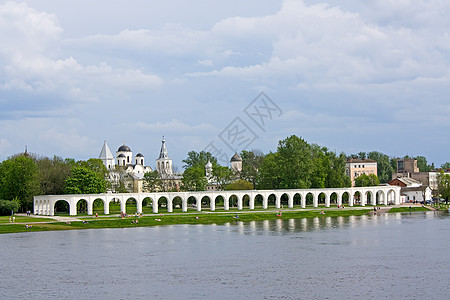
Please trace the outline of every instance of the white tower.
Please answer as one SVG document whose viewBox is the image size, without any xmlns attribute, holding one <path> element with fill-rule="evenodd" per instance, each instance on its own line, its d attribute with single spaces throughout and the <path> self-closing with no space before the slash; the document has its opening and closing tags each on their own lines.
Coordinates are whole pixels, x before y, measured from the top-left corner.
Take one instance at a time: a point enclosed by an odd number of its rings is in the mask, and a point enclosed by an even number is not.
<svg viewBox="0 0 450 300">
<path fill-rule="evenodd" d="M 124 144 L 125 145 L 120 146 L 116 152 L 117 162 L 118 165 L 121 166 L 125 166 L 131 164 L 132 164 L 132 152 L 130 148 Z"/>
<path fill-rule="evenodd" d="M 173 174 L 172 167 L 172 160 L 169 158 L 167 150 L 165 145 L 165 141 L 164 136 L 163 136 L 161 148 L 159 158 L 156 160 L 157 164 L 157 170 L 160 175 L 171 175 Z"/>
<path fill-rule="evenodd" d="M 241 172 L 242 170 L 242 159 L 239 155 L 238 153 L 235 153 L 231 159 L 230 161 L 231 165 L 231 169 L 235 172 Z"/>
<path fill-rule="evenodd" d="M 208 162 L 205 166 L 206 176 L 206 177 L 209 183 L 212 179 L 212 174 L 213 166 L 209 159 Z"/>
<path fill-rule="evenodd" d="M 107 144 L 106 139 L 105 141 L 100 154 L 99 157 L 103 162 L 105 166 L 108 170 L 114 169 L 115 164 L 115 160 Z"/>
<path fill-rule="evenodd" d="M 135 163 L 136 165 L 140 165 L 144 166 L 144 158 L 143 154 L 139 153 L 138 153 L 135 158 Z"/>
</svg>

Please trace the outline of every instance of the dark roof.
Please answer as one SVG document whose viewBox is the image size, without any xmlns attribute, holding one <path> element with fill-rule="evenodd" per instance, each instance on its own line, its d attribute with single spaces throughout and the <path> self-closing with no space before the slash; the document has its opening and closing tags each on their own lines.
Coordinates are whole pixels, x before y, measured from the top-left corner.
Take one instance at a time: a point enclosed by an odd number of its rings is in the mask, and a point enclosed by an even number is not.
<svg viewBox="0 0 450 300">
<path fill-rule="evenodd" d="M 238 155 L 240 154 L 235 153 L 232 157 L 230 161 L 231 162 L 238 161 L 242 161 L 242 158 Z"/>
<path fill-rule="evenodd" d="M 139 153 L 135 156 L 138 157 L 145 157 L 140 153 Z"/>
<path fill-rule="evenodd" d="M 118 154 L 118 158 L 121 158 L 126 156 L 124 154 L 120 154 L 119 156 Z"/>
<path fill-rule="evenodd" d="M 123 145 L 118 148 L 119 153 L 120 151 L 125 152 L 131 152 L 131 150 L 128 146 L 124 145 Z"/>
<path fill-rule="evenodd" d="M 347 162 L 350 163 L 376 163 L 376 161 L 375 160 L 367 159 L 364 160 L 360 159 L 350 158 L 352 159 L 347 159 Z"/>
</svg>

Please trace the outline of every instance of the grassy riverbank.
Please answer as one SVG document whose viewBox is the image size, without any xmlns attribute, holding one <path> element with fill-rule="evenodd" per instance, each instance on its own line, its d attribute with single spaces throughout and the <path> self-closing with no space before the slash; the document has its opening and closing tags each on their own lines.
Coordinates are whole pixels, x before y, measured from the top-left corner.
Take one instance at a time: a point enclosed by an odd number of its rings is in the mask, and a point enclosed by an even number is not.
<svg viewBox="0 0 450 300">
<path fill-rule="evenodd" d="M 137 218 L 138 223 L 133 223 L 135 216 L 122 219 L 117 217 L 93 218 L 85 218 L 86 223 L 79 221 L 74 221 L 69 224 L 54 221 L 46 223 L 34 223 L 31 228 L 26 228 L 25 224 L 10 223 L 4 224 L 0 224 L 0 234 L 36 231 L 70 230 L 87 229 L 116 228 L 142 227 L 166 225 L 187 224 L 224 224 L 230 222 L 236 222 L 240 221 L 245 222 L 278 219 L 305 218 L 347 216 L 357 216 L 367 214 L 371 209 L 355 209 L 347 208 L 344 210 L 325 210 L 325 214 L 321 214 L 321 210 L 293 211 L 284 211 L 281 217 L 277 216 L 278 211 L 256 212 L 242 212 L 238 214 L 232 213 L 210 213 L 206 212 L 200 213 L 178 214 L 168 214 L 145 216 Z M 35 222 L 43 222 L 43 219 L 33 218 Z M 33 221 L 25 221 L 30 223 Z"/>
<path fill-rule="evenodd" d="M 413 212 L 425 211 L 429 211 L 429 209 L 425 207 L 417 206 L 410 206 L 408 207 L 394 207 L 389 210 L 388 213 L 392 213 Z"/>
</svg>

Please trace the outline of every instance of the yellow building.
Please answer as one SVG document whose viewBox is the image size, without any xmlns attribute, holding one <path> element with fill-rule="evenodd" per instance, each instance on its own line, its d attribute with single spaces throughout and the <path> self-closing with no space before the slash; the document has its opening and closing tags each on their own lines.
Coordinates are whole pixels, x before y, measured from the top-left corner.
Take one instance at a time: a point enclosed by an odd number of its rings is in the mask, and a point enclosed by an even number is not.
<svg viewBox="0 0 450 300">
<path fill-rule="evenodd" d="M 357 159 L 351 158 L 353 159 L 348 159 L 346 163 L 346 175 L 350 177 L 352 184 L 353 187 L 355 183 L 354 179 L 359 176 L 363 174 L 364 174 L 368 175 L 373 174 L 377 176 L 377 163 L 375 160 L 365 159 Z"/>
</svg>

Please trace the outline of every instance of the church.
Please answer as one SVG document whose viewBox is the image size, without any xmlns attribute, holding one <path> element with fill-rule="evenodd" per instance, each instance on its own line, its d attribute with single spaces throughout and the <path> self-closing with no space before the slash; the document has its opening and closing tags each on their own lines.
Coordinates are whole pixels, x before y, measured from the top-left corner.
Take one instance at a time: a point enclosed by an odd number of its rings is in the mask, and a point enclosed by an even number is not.
<svg viewBox="0 0 450 300">
<path fill-rule="evenodd" d="M 108 180 L 110 184 L 108 191 L 115 193 L 132 192 L 137 193 L 144 192 L 144 174 L 150 172 L 154 172 L 150 166 L 146 166 L 144 160 L 144 156 L 141 152 L 133 156 L 132 150 L 125 144 L 120 146 L 116 152 L 115 158 L 105 140 L 99 156 L 99 157 L 109 172 L 109 176 Z M 173 172 L 172 161 L 169 157 L 163 136 L 159 156 L 156 160 L 156 170 L 162 183 L 162 189 L 165 191 L 180 191 L 182 180 L 182 174 L 177 174 Z M 214 180 L 212 173 L 212 165 L 209 161 L 205 167 L 205 173 L 207 180 L 207 190 L 218 190 L 219 186 Z M 242 169 L 242 159 L 236 152 L 230 161 L 232 171 L 236 173 L 240 173 Z"/>
<path fill-rule="evenodd" d="M 111 183 L 110 192 L 143 192 L 144 174 L 153 171 L 151 167 L 145 165 L 143 153 L 139 153 L 134 156 L 132 150 L 125 144 L 119 147 L 114 157 L 105 140 L 99 157 L 102 161 L 109 172 L 109 177 L 108 181 Z M 161 179 L 165 190 L 172 190 L 176 191 L 180 188 L 182 176 L 178 174 L 174 174 L 172 167 L 172 161 L 169 157 L 164 138 L 163 136 L 159 157 L 156 161 L 156 169 Z"/>
</svg>

